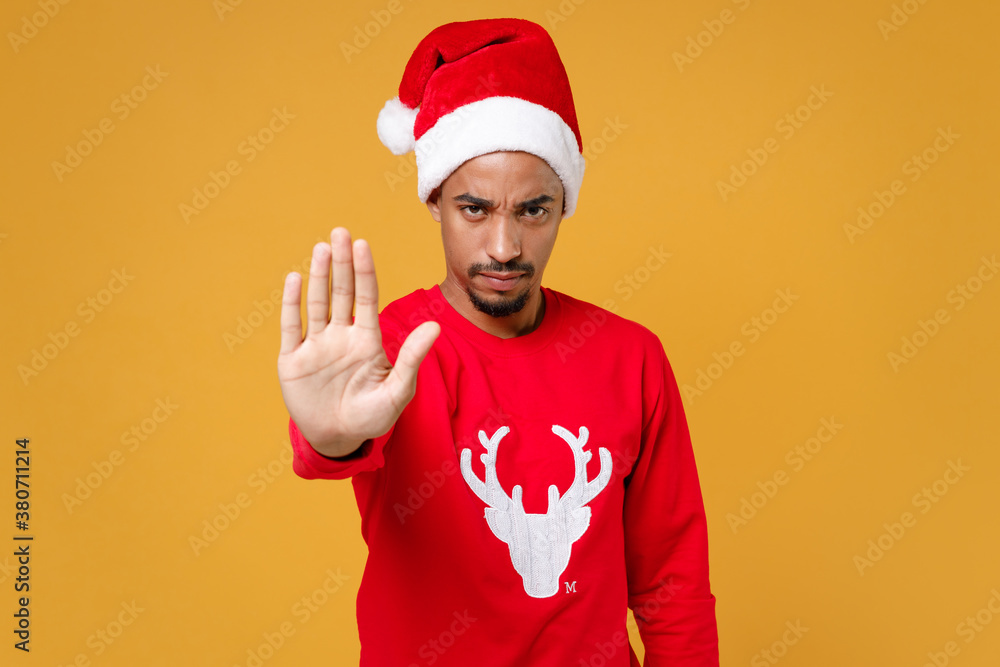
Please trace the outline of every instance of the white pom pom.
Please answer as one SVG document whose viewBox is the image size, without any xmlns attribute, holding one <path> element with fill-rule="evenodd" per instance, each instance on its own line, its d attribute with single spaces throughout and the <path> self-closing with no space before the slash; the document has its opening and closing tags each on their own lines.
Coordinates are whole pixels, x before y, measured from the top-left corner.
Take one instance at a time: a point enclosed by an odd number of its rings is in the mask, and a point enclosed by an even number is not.
<svg viewBox="0 0 1000 667">
<path fill-rule="evenodd" d="M 414 126 L 417 113 L 417 109 L 411 109 L 402 104 L 397 96 L 387 102 L 379 113 L 377 121 L 377 132 L 380 140 L 394 155 L 404 155 L 415 148 Z"/>
</svg>

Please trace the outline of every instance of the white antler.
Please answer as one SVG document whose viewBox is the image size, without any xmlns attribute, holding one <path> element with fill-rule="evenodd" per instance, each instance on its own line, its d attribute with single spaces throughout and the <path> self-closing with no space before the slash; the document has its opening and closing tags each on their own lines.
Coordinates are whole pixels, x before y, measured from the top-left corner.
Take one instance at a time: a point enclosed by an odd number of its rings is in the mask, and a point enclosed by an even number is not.
<svg viewBox="0 0 1000 667">
<path fill-rule="evenodd" d="M 496 471 L 497 451 L 500 440 L 510 431 L 509 427 L 501 426 L 491 438 L 487 439 L 485 431 L 479 430 L 479 437 L 480 441 L 486 449 L 486 453 L 480 457 L 485 466 L 485 481 L 481 481 L 471 469 L 471 450 L 467 448 L 462 450 L 460 463 L 462 474 L 469 486 L 478 497 L 489 506 L 503 512 L 509 511 L 513 501 L 502 488 L 499 482 Z M 520 487 L 515 487 L 514 491 L 519 497 Z"/>
<path fill-rule="evenodd" d="M 574 436 L 570 431 L 558 425 L 553 425 L 552 431 L 563 439 L 569 445 L 573 452 L 575 465 L 575 472 L 574 479 L 570 487 L 558 502 L 567 505 L 572 509 L 578 508 L 585 505 L 604 489 L 611 477 L 613 467 L 610 453 L 604 446 L 599 449 L 601 468 L 597 477 L 593 480 L 587 481 L 586 465 L 592 457 L 592 452 L 582 450 L 587 441 L 590 433 L 585 426 L 581 426 L 579 437 Z M 550 488 L 550 507 L 554 495 Z"/>
</svg>

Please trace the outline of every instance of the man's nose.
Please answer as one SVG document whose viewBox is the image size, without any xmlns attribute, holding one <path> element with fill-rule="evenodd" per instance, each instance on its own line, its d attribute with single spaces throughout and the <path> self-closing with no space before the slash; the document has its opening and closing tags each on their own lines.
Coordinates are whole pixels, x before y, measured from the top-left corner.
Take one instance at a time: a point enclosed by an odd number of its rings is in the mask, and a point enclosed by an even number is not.
<svg viewBox="0 0 1000 667">
<path fill-rule="evenodd" d="M 508 216 L 498 215 L 494 217 L 488 233 L 487 253 L 496 261 L 504 264 L 520 255 L 520 242 L 519 231 L 516 221 L 511 220 Z"/>
</svg>

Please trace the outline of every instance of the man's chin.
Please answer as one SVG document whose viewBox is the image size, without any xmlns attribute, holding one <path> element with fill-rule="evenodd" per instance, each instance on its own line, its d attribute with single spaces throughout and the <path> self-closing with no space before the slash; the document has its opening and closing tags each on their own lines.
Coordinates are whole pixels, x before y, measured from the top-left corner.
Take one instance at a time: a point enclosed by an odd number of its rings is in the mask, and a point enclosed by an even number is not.
<svg viewBox="0 0 1000 667">
<path fill-rule="evenodd" d="M 526 305 L 531 292 L 530 287 L 526 288 L 516 293 L 512 290 L 508 292 L 490 291 L 486 293 L 474 288 L 470 289 L 467 293 L 471 302 L 476 310 L 496 318 L 506 317 L 520 312 Z"/>
</svg>

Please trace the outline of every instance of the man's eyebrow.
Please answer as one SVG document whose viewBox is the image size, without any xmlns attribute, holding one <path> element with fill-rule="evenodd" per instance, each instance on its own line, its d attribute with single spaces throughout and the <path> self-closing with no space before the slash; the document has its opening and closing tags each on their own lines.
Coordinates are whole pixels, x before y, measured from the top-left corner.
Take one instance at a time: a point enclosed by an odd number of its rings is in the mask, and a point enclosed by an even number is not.
<svg viewBox="0 0 1000 667">
<path fill-rule="evenodd" d="M 476 197 L 468 193 L 464 193 L 453 198 L 454 201 L 466 202 L 479 207 L 488 209 L 494 207 L 496 203 L 491 200 Z M 532 199 L 523 201 L 515 205 L 517 209 L 521 209 L 535 207 L 545 203 L 553 202 L 554 198 L 546 193 Z"/>
<path fill-rule="evenodd" d="M 532 199 L 521 202 L 515 206 L 520 209 L 536 207 L 542 204 L 552 202 L 554 201 L 553 197 L 546 194 L 544 194 Z"/>
<path fill-rule="evenodd" d="M 454 197 L 453 200 L 457 202 L 458 201 L 466 202 L 481 208 L 491 208 L 495 206 L 495 202 L 474 196 L 468 193 L 464 193 Z"/>
</svg>

